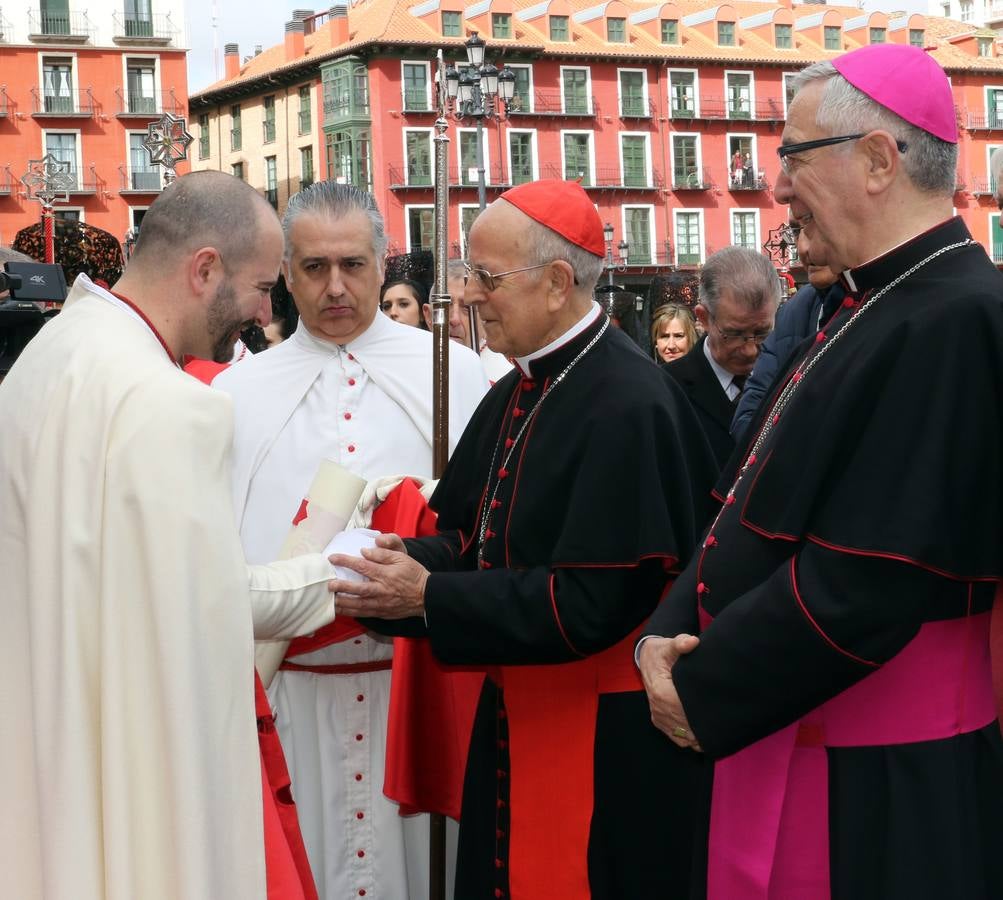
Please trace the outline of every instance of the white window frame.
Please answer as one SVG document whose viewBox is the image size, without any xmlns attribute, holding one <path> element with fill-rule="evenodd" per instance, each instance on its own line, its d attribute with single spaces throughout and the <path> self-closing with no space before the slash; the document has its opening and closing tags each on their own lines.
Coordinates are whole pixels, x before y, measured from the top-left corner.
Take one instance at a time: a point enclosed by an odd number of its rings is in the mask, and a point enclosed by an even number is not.
<svg viewBox="0 0 1003 900">
<path fill-rule="evenodd" d="M 757 136 L 756 132 L 732 132 L 728 131 L 725 136 L 726 170 L 728 173 L 730 184 L 731 166 L 731 158 L 730 143 L 732 138 L 751 138 L 751 143 L 753 177 L 758 178 L 759 174 Z"/>
<path fill-rule="evenodd" d="M 706 256 L 704 209 L 700 208 L 684 208 L 673 209 L 672 225 L 673 231 L 673 255 L 674 265 L 679 266 L 678 214 L 698 214 L 698 226 L 700 257 L 698 265 L 704 265 Z"/>
<path fill-rule="evenodd" d="M 679 117 L 679 120 L 696 119 L 700 117 L 700 74 L 698 69 L 694 68 L 684 68 L 672 67 L 667 69 L 667 94 L 669 117 L 670 121 L 673 121 L 672 110 L 672 75 L 676 73 L 693 75 L 694 105 L 694 113 L 692 117 Z"/>
<path fill-rule="evenodd" d="M 154 97 L 155 109 L 158 114 L 163 114 L 163 92 L 160 86 L 161 82 L 160 56 L 155 54 L 125 53 L 122 57 L 122 88 L 125 101 L 124 106 L 128 112 L 128 60 L 149 60 L 153 62 L 154 74 Z"/>
<path fill-rule="evenodd" d="M 43 51 L 38 54 L 38 76 L 37 80 L 40 100 L 44 110 L 44 63 L 45 59 L 62 59 L 69 58 L 71 66 L 71 86 L 74 113 L 80 113 L 79 102 L 80 90 L 77 53 L 71 50 L 61 50 L 55 49 L 48 52 Z"/>
<path fill-rule="evenodd" d="M 619 170 L 621 174 L 621 184 L 625 185 L 625 171 L 623 155 L 623 138 L 628 137 L 642 137 L 645 141 L 645 187 L 650 188 L 653 186 L 653 180 L 651 150 L 650 132 L 620 131 L 618 134 L 618 144 Z M 640 204 L 630 204 L 637 207 Z"/>
<path fill-rule="evenodd" d="M 1001 252 L 1001 259 L 997 260 L 994 255 L 993 232 L 993 222 L 994 218 L 1003 222 L 1003 212 L 997 211 L 991 211 L 987 213 L 987 252 L 991 260 L 997 264 L 1003 260 L 1003 252 Z"/>
<path fill-rule="evenodd" d="M 433 213 L 433 229 L 434 227 L 434 204 L 404 204 L 404 220 L 405 242 L 406 252 L 410 253 L 415 249 L 421 249 L 411 247 L 410 216 L 410 211 L 415 209 L 422 210 L 431 210 Z"/>
<path fill-rule="evenodd" d="M 403 171 L 405 185 L 410 185 L 410 176 L 407 155 L 407 135 L 410 133 L 421 133 L 425 134 L 428 142 L 430 173 L 431 184 L 434 186 L 434 158 L 433 153 L 434 149 L 433 140 L 434 129 L 426 127 L 407 127 L 401 129 L 402 147 Z M 416 185 L 419 187 L 428 187 L 428 185 Z"/>
<path fill-rule="evenodd" d="M 81 206 L 63 205 L 61 204 L 53 208 L 54 217 L 58 218 L 60 213 L 67 212 L 76 212 L 78 215 L 78 220 L 82 223 L 86 223 L 86 211 L 85 207 Z"/>
<path fill-rule="evenodd" d="M 130 229 L 137 230 L 138 226 L 136 225 L 134 212 L 138 211 L 143 212 L 149 211 L 150 206 L 136 206 L 128 205 Z"/>
<path fill-rule="evenodd" d="M 991 191 L 991 185 L 992 179 L 990 162 L 994 149 L 1003 148 L 1003 141 L 995 143 L 988 143 L 985 148 L 986 158 L 986 181 L 988 189 Z"/>
<path fill-rule="evenodd" d="M 733 243 L 735 230 L 734 227 L 734 221 L 736 214 L 754 214 L 754 221 L 755 239 L 753 249 L 757 251 L 761 251 L 761 235 L 760 210 L 757 208 L 733 208 L 729 210 L 729 246 L 738 246 Z"/>
<path fill-rule="evenodd" d="M 594 114 L 592 89 L 591 66 L 562 66 L 559 67 L 559 88 L 561 100 L 561 108 L 562 114 L 567 114 L 565 103 L 565 97 L 563 89 L 563 75 L 566 70 L 585 70 L 586 74 L 586 97 L 587 107 L 586 114 L 590 116 Z"/>
<path fill-rule="evenodd" d="M 425 86 L 426 96 L 426 111 L 433 111 L 431 99 L 431 69 L 429 60 L 411 59 L 402 59 L 400 65 L 401 105 L 402 113 L 415 112 L 421 112 L 416 110 L 407 110 L 405 92 L 406 88 L 403 69 L 405 65 L 421 66 L 425 68 L 426 72 Z"/>
<path fill-rule="evenodd" d="M 619 116 L 624 117 L 622 92 L 621 73 L 626 72 L 636 72 L 642 74 L 643 108 L 646 114 L 650 108 L 649 103 L 648 83 L 647 70 L 643 68 L 629 67 L 619 67 L 617 70 L 616 82 Z"/>
<path fill-rule="evenodd" d="M 533 181 L 540 180 L 539 167 L 539 159 L 537 129 L 523 128 L 510 128 L 506 129 L 505 147 L 507 171 L 511 183 L 513 169 L 512 166 L 511 145 L 508 136 L 514 134 L 530 134 L 533 159 L 532 161 Z M 562 140 L 561 152 L 563 157 L 563 138 Z"/>
<path fill-rule="evenodd" d="M 467 242 L 463 232 L 463 211 L 470 209 L 479 210 L 479 204 L 473 203 L 460 203 L 458 206 L 457 230 L 459 237 L 460 250 L 462 259 L 468 259 L 467 246 Z"/>
<path fill-rule="evenodd" d="M 787 92 L 787 79 L 795 77 L 798 73 L 796 72 L 783 72 L 781 78 L 782 101 L 785 121 L 787 119 L 789 110 L 788 111 Z"/>
<path fill-rule="evenodd" d="M 79 179 L 78 188 L 82 190 L 83 184 L 82 141 L 81 129 L 65 128 L 45 128 L 41 130 L 41 141 L 42 155 L 48 154 L 47 145 L 47 135 L 52 134 L 71 134 L 75 135 L 75 170 Z"/>
<path fill-rule="evenodd" d="M 702 136 L 700 132 L 682 132 L 674 131 L 669 133 L 670 169 L 668 184 L 674 187 L 675 159 L 674 139 L 678 137 L 692 137 L 696 139 L 696 153 L 697 169 L 702 181 L 704 168 L 702 161 Z"/>
<path fill-rule="evenodd" d="M 657 264 L 657 258 L 656 251 L 657 243 L 655 231 L 655 208 L 653 204 L 639 204 L 632 203 L 621 205 L 621 234 L 626 241 L 627 236 L 627 218 L 626 213 L 628 209 L 644 209 L 648 211 L 649 223 L 649 263 L 639 263 L 636 265 L 653 265 Z"/>
<path fill-rule="evenodd" d="M 458 182 L 461 187 L 477 186 L 476 161 L 474 168 L 474 178 L 470 185 L 466 185 L 463 181 L 461 141 L 460 134 L 472 134 L 476 143 L 477 128 L 459 127 L 456 130 L 456 140 L 455 140 Z M 492 185 L 491 174 L 489 142 L 485 131 L 482 146 L 484 158 L 485 180 L 485 185 Z"/>
<path fill-rule="evenodd" d="M 566 159 L 564 153 L 564 143 L 565 135 L 578 135 L 585 134 L 589 136 L 589 186 L 596 186 L 596 164 L 595 141 L 595 131 L 586 129 L 562 129 L 559 133 L 560 145 L 559 147 L 560 153 L 562 177 L 565 181 L 570 179 L 566 167 Z M 570 180 L 576 178 L 578 173 L 575 173 Z"/>
<path fill-rule="evenodd" d="M 1003 85 L 993 85 L 987 84 L 983 86 L 983 94 L 985 115 L 987 125 L 991 114 L 989 102 L 989 91 L 996 91 L 1003 92 Z"/>
<path fill-rule="evenodd" d="M 533 112 L 535 103 L 535 91 L 533 67 L 531 64 L 513 63 L 506 63 L 510 69 L 525 69 L 529 71 L 528 86 L 528 107 L 522 112 Z M 562 86 L 562 95 L 563 93 L 563 84 Z"/>
<path fill-rule="evenodd" d="M 730 120 L 747 121 L 756 121 L 757 117 L 756 110 L 756 82 L 754 70 L 732 70 L 726 69 L 724 72 L 724 91 L 725 113 L 726 119 Z M 750 114 L 748 119 L 728 115 L 729 109 L 728 105 L 729 95 L 729 82 L 728 80 L 730 75 L 745 75 L 749 76 L 749 92 Z"/>
<path fill-rule="evenodd" d="M 125 156 L 127 163 L 126 167 L 127 177 L 129 180 L 129 189 L 133 190 L 131 184 L 131 176 L 133 172 L 130 137 L 137 135 L 145 137 L 148 133 L 146 130 L 134 129 L 127 129 L 124 136 L 125 140 Z M 157 175 L 158 186 L 156 190 L 163 190 L 164 186 L 163 179 L 163 167 L 158 165 L 151 165 L 151 167 Z"/>
</svg>

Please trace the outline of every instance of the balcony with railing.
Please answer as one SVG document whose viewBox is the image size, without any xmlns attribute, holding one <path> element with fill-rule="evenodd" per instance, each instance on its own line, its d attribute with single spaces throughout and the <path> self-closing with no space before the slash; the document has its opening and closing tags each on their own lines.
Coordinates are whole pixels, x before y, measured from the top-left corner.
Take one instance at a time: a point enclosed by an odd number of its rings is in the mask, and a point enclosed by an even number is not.
<svg viewBox="0 0 1003 900">
<path fill-rule="evenodd" d="M 508 112 L 509 118 L 520 116 L 546 116 L 576 118 L 595 118 L 599 113 L 599 107 L 594 96 L 571 98 L 565 104 L 562 90 L 534 90 L 532 97 L 531 108 L 526 108 L 523 102 L 512 104 Z"/>
<path fill-rule="evenodd" d="M 462 168 L 454 164 L 449 166 L 449 185 L 454 188 L 471 187 L 476 187 L 478 183 L 478 174 L 476 165 Z M 500 164 L 494 163 L 485 166 L 486 188 L 507 188 L 512 186 L 504 175 Z"/>
<path fill-rule="evenodd" d="M 8 115 L 10 106 L 9 99 L 5 86 L 0 86 L 0 118 L 4 118 Z"/>
<path fill-rule="evenodd" d="M 714 185 L 707 168 L 687 167 L 685 168 L 678 168 L 673 171 L 672 191 L 703 191 L 708 190 Z"/>
<path fill-rule="evenodd" d="M 654 119 L 657 113 L 656 106 L 653 100 L 649 99 L 646 101 L 642 98 L 621 98 L 621 110 L 620 115 L 621 119 Z"/>
<path fill-rule="evenodd" d="M 164 46 L 172 43 L 179 33 L 179 29 L 173 24 L 170 14 L 159 14 L 131 15 L 113 11 L 113 40 L 116 44 L 142 46 Z"/>
<path fill-rule="evenodd" d="M 998 243 L 994 242 L 992 245 L 992 260 L 995 264 L 999 265 L 1003 264 L 1003 243 Z"/>
<path fill-rule="evenodd" d="M 60 12 L 43 12 L 38 9 L 28 9 L 29 40 L 40 43 L 49 42 L 66 42 L 83 43 L 93 38 L 95 29 L 85 12 L 76 11 Z"/>
<path fill-rule="evenodd" d="M 968 113 L 967 118 L 967 128 L 969 131 L 990 130 L 1003 130 L 1003 112 L 994 112 L 986 114 L 976 113 Z"/>
<path fill-rule="evenodd" d="M 995 178 L 972 178 L 972 193 L 976 196 L 995 196 L 997 192 L 997 183 Z"/>
<path fill-rule="evenodd" d="M 733 192 L 742 191 L 747 191 L 754 192 L 767 190 L 769 186 L 764 171 L 753 172 L 743 169 L 737 177 L 733 173 L 728 180 L 728 189 Z"/>
<path fill-rule="evenodd" d="M 169 112 L 176 116 L 182 116 L 184 109 L 174 93 L 173 89 L 165 91 L 142 92 L 128 91 L 118 87 L 115 91 L 117 99 L 117 109 L 116 116 L 122 118 L 136 117 L 141 118 L 159 117 L 163 112 Z"/>
<path fill-rule="evenodd" d="M 14 193 L 14 179 L 9 164 L 0 171 L 0 196 L 12 196 Z"/>
<path fill-rule="evenodd" d="M 11 22 L 3 14 L 0 10 L 0 42 L 7 42 L 11 40 L 12 30 Z"/>
<path fill-rule="evenodd" d="M 756 121 L 761 122 L 785 122 L 783 100 L 770 98 L 753 100 L 701 94 L 698 111 L 692 97 L 684 99 L 677 96 L 672 97 L 670 115 L 672 119 Z"/>
<path fill-rule="evenodd" d="M 87 195 L 96 194 L 99 189 L 99 180 L 95 171 L 95 167 L 91 164 L 86 171 L 79 171 L 75 166 L 71 167 L 68 173 L 73 182 L 66 191 L 71 195 Z"/>
<path fill-rule="evenodd" d="M 425 86 L 421 85 L 413 87 L 405 87 L 402 91 L 402 108 L 405 113 L 426 112 L 433 112 L 429 99 L 429 92 Z"/>
<path fill-rule="evenodd" d="M 120 181 L 119 194 L 159 193 L 163 187 L 161 175 L 161 166 L 146 165 L 142 167 L 119 165 Z"/>
<path fill-rule="evenodd" d="M 346 91 L 333 96 L 325 96 L 323 107 L 325 121 L 329 123 L 333 120 L 348 118 L 353 116 L 368 117 L 370 113 L 369 95 L 368 88 L 364 89 L 359 88 L 352 91 Z"/>
<path fill-rule="evenodd" d="M 91 88 L 71 89 L 63 89 L 57 92 L 48 91 L 37 88 L 32 88 L 32 116 L 37 117 L 81 117 L 88 118 L 93 116 L 95 109 L 95 102 Z"/>
<path fill-rule="evenodd" d="M 410 163 L 406 166 L 394 165 L 388 166 L 388 173 L 389 189 L 394 190 L 400 190 L 410 188 L 431 188 L 433 184 L 432 163 L 419 163 Z"/>
<path fill-rule="evenodd" d="M 629 169 L 623 173 L 617 166 L 596 167 L 594 179 L 590 173 L 585 173 L 581 180 L 582 187 L 588 190 L 651 191 L 659 189 L 664 185 L 660 171 L 652 169 L 650 182 L 646 171 L 633 171 Z M 549 163 L 542 167 L 541 177 L 547 179 L 565 179 L 565 175 L 559 164 Z"/>
</svg>

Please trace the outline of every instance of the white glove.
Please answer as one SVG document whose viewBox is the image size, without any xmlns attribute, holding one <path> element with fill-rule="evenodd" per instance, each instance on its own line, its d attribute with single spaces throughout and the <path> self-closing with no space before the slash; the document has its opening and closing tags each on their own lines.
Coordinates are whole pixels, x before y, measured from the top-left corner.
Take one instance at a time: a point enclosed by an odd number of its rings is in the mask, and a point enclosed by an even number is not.
<svg viewBox="0 0 1003 900">
<path fill-rule="evenodd" d="M 437 483 L 435 480 L 409 475 L 386 476 L 369 481 L 363 491 L 359 501 L 347 525 L 346 530 L 356 528 L 370 528 L 373 512 L 378 505 L 383 502 L 392 491 L 398 487 L 405 478 L 410 478 L 420 485 L 420 492 L 427 502 Z"/>
</svg>

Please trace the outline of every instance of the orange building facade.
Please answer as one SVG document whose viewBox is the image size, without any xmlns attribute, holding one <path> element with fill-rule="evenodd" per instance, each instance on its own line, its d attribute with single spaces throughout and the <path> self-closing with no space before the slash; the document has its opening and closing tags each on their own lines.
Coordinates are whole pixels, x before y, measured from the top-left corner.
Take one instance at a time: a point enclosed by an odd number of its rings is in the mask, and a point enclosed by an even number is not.
<svg viewBox="0 0 1003 900">
<path fill-rule="evenodd" d="M 90 3 L 85 13 L 71 4 L 45 1 L 17 9 L 5 5 L 0 23 L 0 148 L 0 243 L 9 245 L 17 231 L 40 220 L 40 203 L 29 200 L 21 180 L 31 161 L 49 153 L 68 163 L 75 182 L 67 202 L 55 205 L 56 216 L 78 219 L 104 229 L 123 241 L 128 230 L 139 226 L 143 214 L 163 187 L 161 170 L 151 166 L 141 143 L 149 124 L 166 112 L 187 115 L 187 80 L 183 4 L 178 0 L 151 3 L 140 0 Z"/>
<path fill-rule="evenodd" d="M 717 249 L 734 244 L 760 249 L 787 217 L 772 191 L 793 73 L 806 65 L 873 42 L 909 43 L 928 48 L 952 78 L 961 135 L 956 209 L 998 262 L 1003 260 L 1003 236 L 988 174 L 988 155 L 1003 138 L 1003 63 L 994 41 L 965 23 L 913 14 L 864 13 L 853 7 L 736 2 L 731 4 L 607 2 L 485 0 L 464 6 L 452 0 L 430 0 L 411 6 L 386 0 L 366 0 L 318 14 L 302 9 L 286 27 L 286 41 L 241 64 L 232 46 L 226 79 L 190 98 L 193 118 L 207 129 L 206 156 L 192 166 L 249 172 L 254 166 L 211 144 L 214 133 L 226 134 L 233 109 L 257 114 L 267 97 L 305 91 L 317 97 L 311 133 L 299 139 L 311 145 L 316 176 L 354 183 L 373 192 L 385 216 L 395 252 L 433 246 L 433 80 L 436 50 L 443 47 L 447 61 L 465 64 L 464 41 L 474 30 L 488 42 L 486 60 L 516 72 L 516 98 L 507 116 L 484 119 L 484 162 L 488 201 L 512 185 L 543 178 L 579 179 L 614 232 L 613 247 L 625 240 L 628 254 L 616 280 L 636 284 L 665 269 L 698 267 Z M 475 121 L 450 119 L 450 257 L 464 256 L 467 229 L 478 211 Z M 303 181 L 294 177 L 271 181 L 266 189 L 279 211 Z"/>
</svg>

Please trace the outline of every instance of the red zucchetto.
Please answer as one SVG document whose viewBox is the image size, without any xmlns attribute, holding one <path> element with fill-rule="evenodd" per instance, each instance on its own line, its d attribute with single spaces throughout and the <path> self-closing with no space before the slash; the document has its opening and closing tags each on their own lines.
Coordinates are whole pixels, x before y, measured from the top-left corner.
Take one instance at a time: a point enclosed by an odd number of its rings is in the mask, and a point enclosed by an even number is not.
<svg viewBox="0 0 1003 900">
<path fill-rule="evenodd" d="M 605 257 L 606 253 L 602 222 L 594 205 L 579 183 L 560 180 L 542 180 L 517 186 L 503 193 L 501 197 L 541 224 L 560 235 L 572 243 L 599 257 Z"/>
</svg>

